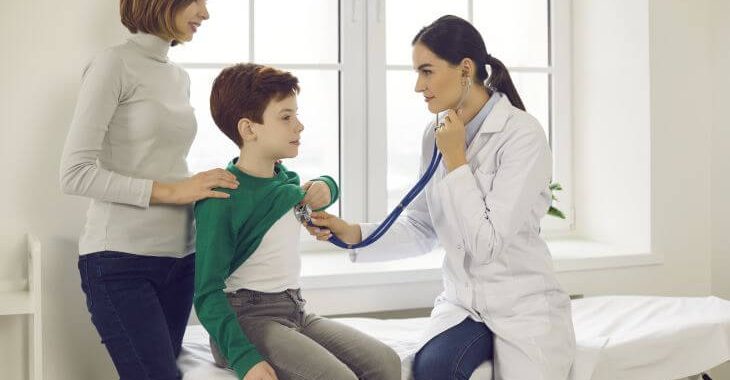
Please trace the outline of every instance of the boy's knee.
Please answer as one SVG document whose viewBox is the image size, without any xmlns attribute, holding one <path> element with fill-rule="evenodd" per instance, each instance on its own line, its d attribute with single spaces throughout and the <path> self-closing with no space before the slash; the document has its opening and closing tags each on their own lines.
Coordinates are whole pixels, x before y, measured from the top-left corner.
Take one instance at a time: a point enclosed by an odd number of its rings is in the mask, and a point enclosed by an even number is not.
<svg viewBox="0 0 730 380">
<path fill-rule="evenodd" d="M 366 371 L 365 379 L 397 380 L 401 379 L 401 362 L 400 358 L 394 350 L 386 346 L 372 353 L 372 358 L 368 362 L 370 367 Z"/>
<path fill-rule="evenodd" d="M 271 360 L 270 364 L 272 365 L 279 380 L 285 380 L 358 380 L 356 374 L 346 365 L 333 356 L 315 356 L 310 357 L 308 361 L 296 360 L 289 358 L 281 357 Z"/>
<path fill-rule="evenodd" d="M 349 380 L 358 380 L 357 375 L 345 365 L 337 360 L 333 360 L 331 363 L 326 361 L 314 363 L 311 368 L 299 371 L 292 368 L 276 368 L 278 379 L 305 380 L 332 380 L 336 379 Z"/>
<path fill-rule="evenodd" d="M 381 375 L 374 378 L 378 379 L 390 379 L 397 380 L 401 379 L 401 362 L 400 358 L 396 352 L 391 349 L 383 350 L 382 367 Z"/>
</svg>

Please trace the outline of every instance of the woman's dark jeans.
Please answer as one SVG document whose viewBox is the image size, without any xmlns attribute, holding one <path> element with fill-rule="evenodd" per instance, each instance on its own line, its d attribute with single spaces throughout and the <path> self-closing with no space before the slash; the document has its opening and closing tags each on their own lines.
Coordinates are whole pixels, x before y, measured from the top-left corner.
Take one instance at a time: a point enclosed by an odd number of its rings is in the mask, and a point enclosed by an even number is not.
<svg viewBox="0 0 730 380">
<path fill-rule="evenodd" d="M 191 310 L 194 285 L 194 254 L 181 258 L 145 256 L 111 251 L 104 251 L 80 256 L 78 264 L 82 285 L 91 319 L 110 355 L 121 380 L 176 380 L 182 377 L 176 365 L 176 359 L 180 352 L 184 333 Z"/>
</svg>

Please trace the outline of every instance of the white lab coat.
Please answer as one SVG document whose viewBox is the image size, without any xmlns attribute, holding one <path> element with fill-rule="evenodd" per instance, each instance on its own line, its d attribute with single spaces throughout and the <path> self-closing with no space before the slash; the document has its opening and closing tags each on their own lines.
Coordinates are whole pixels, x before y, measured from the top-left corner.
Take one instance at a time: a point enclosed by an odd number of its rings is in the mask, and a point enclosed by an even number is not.
<svg viewBox="0 0 730 380">
<path fill-rule="evenodd" d="M 494 380 L 564 380 L 568 377 L 575 353 L 575 342 L 569 298 L 556 280 L 548 247 L 540 235 L 540 220 L 549 208 L 551 197 L 548 187 L 551 176 L 552 161 L 548 143 L 539 122 L 529 114 L 512 106 L 504 95 L 489 114 L 467 150 L 468 164 L 447 173 L 443 163 L 427 186 L 380 240 L 369 247 L 350 251 L 350 258 L 356 262 L 389 260 L 428 253 L 440 242 L 446 253 L 443 265 L 444 291 L 436 300 L 422 344 L 468 317 L 484 322 L 495 334 Z M 429 125 L 423 139 L 421 166 L 421 174 L 430 161 L 434 142 L 433 125 Z M 361 224 L 363 236 L 368 236 L 377 225 Z"/>
</svg>

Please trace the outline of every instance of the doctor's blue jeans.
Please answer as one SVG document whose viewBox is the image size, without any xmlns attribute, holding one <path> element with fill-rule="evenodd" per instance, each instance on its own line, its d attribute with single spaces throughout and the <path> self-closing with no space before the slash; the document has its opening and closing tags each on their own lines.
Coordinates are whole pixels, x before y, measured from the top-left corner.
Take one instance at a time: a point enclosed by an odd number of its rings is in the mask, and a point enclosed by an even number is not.
<svg viewBox="0 0 730 380">
<path fill-rule="evenodd" d="M 474 371 L 483 363 L 493 358 L 493 333 L 484 323 L 475 321 L 470 318 L 466 319 L 457 325 L 443 332 L 432 339 L 416 354 L 413 364 L 413 375 L 415 380 L 468 380 Z"/>
</svg>

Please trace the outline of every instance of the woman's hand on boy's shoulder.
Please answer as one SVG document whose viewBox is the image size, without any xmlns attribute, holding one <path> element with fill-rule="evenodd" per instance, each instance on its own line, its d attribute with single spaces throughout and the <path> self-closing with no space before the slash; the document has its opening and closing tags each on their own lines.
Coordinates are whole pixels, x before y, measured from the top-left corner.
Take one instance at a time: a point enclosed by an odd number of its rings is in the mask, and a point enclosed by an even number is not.
<svg viewBox="0 0 730 380">
<path fill-rule="evenodd" d="M 235 189 L 239 186 L 239 182 L 233 174 L 223 169 L 215 169 L 198 173 L 187 179 L 178 182 L 170 183 L 163 183 L 155 181 L 152 188 L 151 204 L 189 204 L 207 198 L 228 198 L 231 196 L 225 192 L 213 190 L 217 188 L 226 189 Z"/>
<path fill-rule="evenodd" d="M 329 186 L 325 182 L 316 180 L 314 181 L 309 181 L 302 186 L 302 188 L 305 192 L 305 196 L 301 203 L 310 205 L 312 209 L 317 210 L 329 205 L 331 201 L 331 196 Z"/>
</svg>

